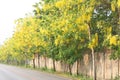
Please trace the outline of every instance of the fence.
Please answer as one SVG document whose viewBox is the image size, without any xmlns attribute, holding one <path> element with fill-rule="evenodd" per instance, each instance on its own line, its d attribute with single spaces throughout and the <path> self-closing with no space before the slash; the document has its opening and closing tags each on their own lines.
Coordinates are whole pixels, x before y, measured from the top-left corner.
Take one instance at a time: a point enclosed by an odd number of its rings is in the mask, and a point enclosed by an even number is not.
<svg viewBox="0 0 120 80">
<path fill-rule="evenodd" d="M 96 53 L 95 56 L 96 72 L 96 74 L 97 80 L 109 80 L 113 78 L 119 74 L 119 60 L 111 60 L 109 59 L 110 53 L 108 50 L 105 54 L 103 53 Z M 71 70 L 72 74 L 79 74 L 77 73 L 82 74 L 88 76 L 92 76 L 92 61 L 91 54 L 87 53 L 89 54 L 86 53 L 83 58 L 83 60 L 79 60 L 74 63 L 71 67 Z M 39 58 L 38 54 L 35 54 L 35 66 L 41 68 L 47 67 L 49 69 L 53 69 L 53 60 L 50 58 L 45 57 L 41 56 Z M 55 67 L 56 71 L 61 72 L 69 72 L 70 70 L 69 65 L 68 65 L 64 63 L 59 61 L 55 61 Z M 31 60 L 30 65 L 33 65 L 33 61 L 32 62 Z"/>
</svg>

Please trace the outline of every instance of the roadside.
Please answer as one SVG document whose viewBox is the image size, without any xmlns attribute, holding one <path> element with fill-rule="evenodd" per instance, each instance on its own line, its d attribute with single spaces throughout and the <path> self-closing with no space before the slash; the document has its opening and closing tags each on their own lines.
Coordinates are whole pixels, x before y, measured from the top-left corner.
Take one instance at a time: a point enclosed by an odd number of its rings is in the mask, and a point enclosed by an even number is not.
<svg viewBox="0 0 120 80">
<path fill-rule="evenodd" d="M 69 73 L 57 72 L 51 69 L 43 68 L 34 68 L 30 66 L 18 65 L 20 66 L 16 65 L 10 65 L 13 66 L 20 67 L 21 68 L 33 70 L 45 73 L 45 74 L 49 74 L 62 77 L 67 78 L 69 78 L 69 80 L 93 80 L 87 76 L 81 75 L 70 75 Z M 6 65 L 8 65 L 7 63 Z"/>
<path fill-rule="evenodd" d="M 52 74 L 46 72 L 38 71 L 40 70 L 35 70 L 28 68 L 21 67 L 17 66 L 8 65 L 4 64 L 0 64 L 0 80 L 42 80 L 40 79 L 45 80 L 72 80 L 72 79 L 60 76 Z"/>
<path fill-rule="evenodd" d="M 14 66 L 20 68 L 31 70 L 38 71 L 38 72 L 42 72 L 44 74 L 48 74 L 61 77 L 66 78 L 70 80 L 92 80 L 92 79 L 86 76 L 82 75 L 70 75 L 69 73 L 57 72 L 51 69 L 43 68 L 34 68 L 30 66 L 20 65 L 4 64 L 5 65 Z"/>
</svg>

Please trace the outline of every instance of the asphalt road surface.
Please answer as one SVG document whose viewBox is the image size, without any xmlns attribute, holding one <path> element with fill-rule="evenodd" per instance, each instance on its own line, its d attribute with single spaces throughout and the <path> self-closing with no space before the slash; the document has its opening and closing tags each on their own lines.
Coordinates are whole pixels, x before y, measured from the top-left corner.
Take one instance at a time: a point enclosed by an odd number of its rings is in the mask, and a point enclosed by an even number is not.
<svg viewBox="0 0 120 80">
<path fill-rule="evenodd" d="M 33 70 L 21 68 L 12 66 L 4 65 L 5 64 L 0 64 L 0 80 L 72 80 L 67 78 L 66 78 L 54 75 L 46 73 Z"/>
</svg>

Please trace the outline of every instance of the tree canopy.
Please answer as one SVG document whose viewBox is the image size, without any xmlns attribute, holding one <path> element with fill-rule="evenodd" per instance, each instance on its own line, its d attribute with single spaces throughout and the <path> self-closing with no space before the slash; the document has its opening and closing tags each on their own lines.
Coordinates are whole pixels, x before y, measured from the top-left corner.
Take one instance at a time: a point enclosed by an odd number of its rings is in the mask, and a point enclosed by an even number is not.
<svg viewBox="0 0 120 80">
<path fill-rule="evenodd" d="M 5 41 L 4 45 L 0 46 L 0 60 L 3 61 L 8 61 L 6 60 L 12 61 L 17 60 L 18 62 L 23 60 L 30 59 L 32 59 L 34 54 L 37 53 L 41 55 L 49 57 L 55 60 L 63 61 L 64 62 L 70 65 L 71 65 L 79 59 L 82 59 L 83 55 L 86 50 L 90 50 L 93 56 L 91 57 L 94 57 L 95 52 L 100 52 L 105 50 L 103 49 L 108 49 L 108 48 L 112 49 L 117 52 L 113 55 L 118 58 L 119 58 L 120 54 L 120 6 L 120 0 L 43 0 L 44 3 L 40 2 L 36 3 L 34 6 L 34 12 L 33 10 L 34 15 L 28 15 L 24 18 L 21 18 L 15 21 L 16 27 L 13 37 Z"/>
</svg>

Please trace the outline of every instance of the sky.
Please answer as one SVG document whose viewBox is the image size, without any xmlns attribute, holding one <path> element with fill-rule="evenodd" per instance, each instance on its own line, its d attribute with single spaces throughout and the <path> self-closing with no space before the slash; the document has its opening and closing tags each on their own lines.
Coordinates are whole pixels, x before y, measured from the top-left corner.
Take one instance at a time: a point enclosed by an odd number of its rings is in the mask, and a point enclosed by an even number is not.
<svg viewBox="0 0 120 80">
<path fill-rule="evenodd" d="M 32 5 L 35 5 L 33 4 L 40 1 L 38 0 L 1 0 L 0 3 L 0 44 L 4 44 L 2 43 L 7 39 L 11 37 L 14 31 L 15 26 L 14 25 L 14 21 L 17 19 L 21 18 L 25 16 L 25 14 L 30 13 L 32 12 L 34 8 L 33 7 Z"/>
</svg>

